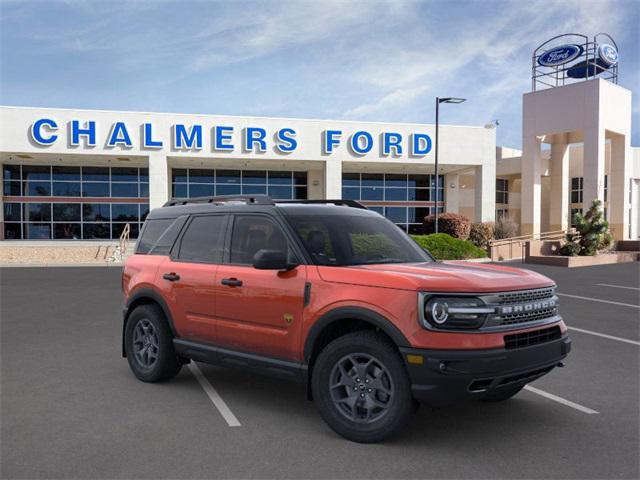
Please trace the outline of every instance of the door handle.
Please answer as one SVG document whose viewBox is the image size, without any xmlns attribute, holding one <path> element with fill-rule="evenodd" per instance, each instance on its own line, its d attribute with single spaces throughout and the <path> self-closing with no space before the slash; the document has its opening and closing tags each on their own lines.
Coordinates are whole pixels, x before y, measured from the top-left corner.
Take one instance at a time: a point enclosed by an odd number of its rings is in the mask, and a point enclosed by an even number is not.
<svg viewBox="0 0 640 480">
<path fill-rule="evenodd" d="M 221 280 L 221 284 L 224 285 L 232 287 L 238 287 L 242 286 L 243 282 L 242 281 L 235 278 L 226 278 Z"/>
<path fill-rule="evenodd" d="M 163 275 L 163 279 L 173 282 L 179 280 L 180 278 L 180 276 L 174 272 L 170 272 L 172 273 L 166 273 Z"/>
</svg>

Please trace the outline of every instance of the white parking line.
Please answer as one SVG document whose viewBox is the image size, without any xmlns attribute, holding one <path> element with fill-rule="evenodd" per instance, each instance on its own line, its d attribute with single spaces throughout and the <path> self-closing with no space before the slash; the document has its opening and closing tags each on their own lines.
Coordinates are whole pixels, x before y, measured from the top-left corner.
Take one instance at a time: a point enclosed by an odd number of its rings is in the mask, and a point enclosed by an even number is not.
<svg viewBox="0 0 640 480">
<path fill-rule="evenodd" d="M 640 288 L 636 287 L 632 287 L 619 285 L 610 284 L 600 283 L 599 283 L 595 285 L 598 286 L 602 286 L 614 288 L 626 289 L 640 291 Z"/>
<path fill-rule="evenodd" d="M 640 342 L 632 340 L 619 337 L 613 336 L 592 331 L 574 327 L 568 327 L 568 329 L 580 332 L 597 336 L 608 339 L 640 346 Z"/>
<path fill-rule="evenodd" d="M 570 401 L 563 398 L 527 385 L 523 388 L 526 390 L 544 397 L 559 403 L 587 414 L 597 414 L 600 412 Z"/>
<path fill-rule="evenodd" d="M 579 299 L 597 302 L 617 305 L 640 309 L 640 305 L 630 304 L 618 302 L 607 300 L 599 299 L 588 297 L 573 295 L 561 293 L 556 293 L 556 295 L 561 296 Z"/>
<path fill-rule="evenodd" d="M 239 427 L 241 424 L 215 389 L 211 384 L 204 376 L 195 362 L 191 361 L 188 366 L 192 373 L 221 415 L 230 427 Z"/>
</svg>

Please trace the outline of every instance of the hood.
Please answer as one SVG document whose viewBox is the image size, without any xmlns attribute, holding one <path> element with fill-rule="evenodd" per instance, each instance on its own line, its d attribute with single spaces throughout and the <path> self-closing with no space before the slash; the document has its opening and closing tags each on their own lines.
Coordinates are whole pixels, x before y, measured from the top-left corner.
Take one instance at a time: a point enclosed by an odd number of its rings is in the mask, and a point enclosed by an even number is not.
<svg viewBox="0 0 640 480">
<path fill-rule="evenodd" d="M 319 274 L 323 280 L 330 282 L 407 290 L 443 292 L 484 293 L 547 287 L 555 284 L 552 280 L 533 271 L 498 265 L 463 262 L 439 263 L 390 264 L 367 265 L 346 267 L 336 267 L 318 266 Z"/>
</svg>

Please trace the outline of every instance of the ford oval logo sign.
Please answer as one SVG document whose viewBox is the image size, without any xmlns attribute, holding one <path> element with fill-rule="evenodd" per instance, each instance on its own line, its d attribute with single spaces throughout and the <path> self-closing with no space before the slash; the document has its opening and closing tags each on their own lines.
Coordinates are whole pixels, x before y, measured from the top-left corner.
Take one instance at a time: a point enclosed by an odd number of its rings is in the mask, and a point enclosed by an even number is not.
<svg viewBox="0 0 640 480">
<path fill-rule="evenodd" d="M 553 67 L 567 63 L 575 59 L 581 55 L 583 51 L 583 47 L 572 44 L 559 46 L 545 52 L 538 57 L 538 63 L 542 66 Z"/>
<path fill-rule="evenodd" d="M 618 53 L 617 49 L 613 46 L 609 44 L 601 44 L 598 49 L 598 58 L 608 66 L 614 66 L 618 61 Z"/>
</svg>

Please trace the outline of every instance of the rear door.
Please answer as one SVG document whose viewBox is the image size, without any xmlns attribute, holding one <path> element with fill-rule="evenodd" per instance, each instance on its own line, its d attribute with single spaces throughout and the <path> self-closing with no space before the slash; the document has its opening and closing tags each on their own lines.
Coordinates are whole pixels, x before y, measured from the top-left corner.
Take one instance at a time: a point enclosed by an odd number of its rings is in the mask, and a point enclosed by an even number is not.
<svg viewBox="0 0 640 480">
<path fill-rule="evenodd" d="M 216 276 L 216 291 L 217 343 L 228 348 L 287 359 L 298 360 L 304 301 L 304 293 L 306 277 L 306 265 L 301 265 L 289 271 L 259 270 L 253 267 L 252 258 L 259 249 L 280 250 L 287 253 L 290 261 L 299 260 L 294 245 L 283 226 L 273 216 L 254 214 L 235 214 L 231 229 L 229 250 L 225 263 L 218 268 Z"/>
<path fill-rule="evenodd" d="M 165 298 L 169 301 L 174 319 L 174 325 L 178 334 L 182 338 L 212 343 L 216 341 L 215 315 L 216 301 L 216 273 L 222 259 L 225 234 L 229 216 L 224 214 L 194 215 L 184 228 L 184 232 L 173 248 L 172 253 L 159 267 L 158 280 L 165 290 Z"/>
</svg>

